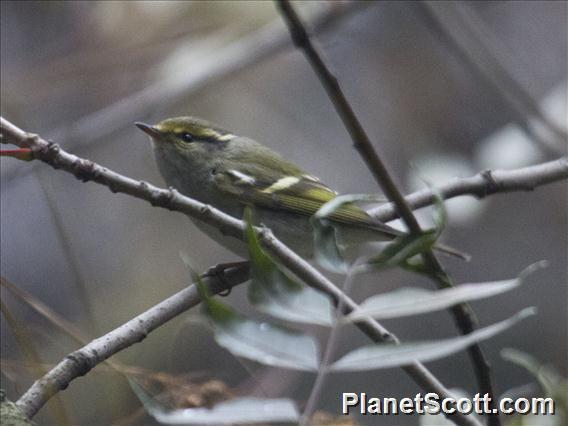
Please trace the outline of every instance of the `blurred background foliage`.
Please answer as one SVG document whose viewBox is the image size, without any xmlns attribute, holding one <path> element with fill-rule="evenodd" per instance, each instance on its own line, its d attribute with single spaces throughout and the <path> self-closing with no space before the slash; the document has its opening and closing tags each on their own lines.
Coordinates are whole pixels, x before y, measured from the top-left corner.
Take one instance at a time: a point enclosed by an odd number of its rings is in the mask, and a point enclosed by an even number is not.
<svg viewBox="0 0 568 426">
<path fill-rule="evenodd" d="M 322 88 L 302 55 L 294 49 L 273 4 L 267 1 L 107 1 L 103 2 L 1 1 L 1 114 L 22 128 L 55 140 L 68 150 L 135 178 L 162 185 L 147 139 L 132 125 L 135 120 L 153 122 L 172 116 L 194 114 L 261 141 L 345 193 L 377 193 L 376 184 L 355 151 Z M 484 168 L 513 168 L 553 158 L 551 151 L 532 141 L 517 123 L 510 104 L 459 56 L 419 2 L 295 2 L 314 31 L 327 59 L 371 137 L 405 191 L 475 173 Z M 81 183 L 44 165 L 1 159 L 1 274 L 94 337 L 113 328 L 186 285 L 191 279 L 177 253 L 187 251 L 200 269 L 235 258 L 204 236 L 183 216 L 152 208 L 137 199 L 113 194 L 101 186 Z M 450 218 L 444 241 L 474 256 L 471 263 L 443 259 L 457 283 L 512 278 L 532 262 L 547 258 L 552 266 L 534 275 L 519 291 L 473 304 L 483 325 L 498 321 L 530 304 L 538 307 L 540 315 L 484 345 L 493 365 L 498 393 L 533 381 L 528 373 L 499 359 L 499 350 L 506 345 L 526 351 L 566 374 L 567 191 L 564 183 L 543 187 L 532 193 L 499 194 L 481 202 L 465 197 L 448 202 Z M 507 69 L 558 126 L 566 126 L 567 3 L 563 2 L 460 2 L 494 34 L 507 54 Z M 293 397 L 300 401 L 309 395 L 313 375 L 265 368 L 234 358 L 214 343 L 209 330 L 186 313 L 119 355 L 123 362 L 184 378 L 183 384 L 217 379 L 237 393 Z M 74 424 L 151 424 L 124 380 L 100 367 L 60 394 Z M 332 374 L 321 400 L 321 409 L 337 414 L 342 390 L 386 396 L 414 396 L 418 388 L 397 369 L 366 374 Z M 77 346 L 44 319 L 2 290 L 3 300 L 30 333 L 46 364 L 54 364 Z M 10 328 L 2 321 L 2 386 L 14 400 L 32 383 Z M 404 340 L 444 337 L 457 333 L 448 314 L 438 314 L 384 322 Z M 405 285 L 433 286 L 428 280 L 397 270 L 359 278 L 354 291 L 356 299 Z M 428 365 L 446 385 L 474 392 L 474 383 L 468 359 L 462 354 Z M 346 328 L 341 336 L 340 353 L 367 341 L 358 331 Z M 228 296 L 231 303 L 243 312 L 250 311 L 241 287 Z M 191 391 L 178 385 L 175 405 L 191 405 Z M 36 418 L 41 425 L 54 423 L 47 409 Z M 400 418 L 398 423 L 414 424 L 413 418 Z M 314 329 L 324 339 L 326 330 Z"/>
</svg>

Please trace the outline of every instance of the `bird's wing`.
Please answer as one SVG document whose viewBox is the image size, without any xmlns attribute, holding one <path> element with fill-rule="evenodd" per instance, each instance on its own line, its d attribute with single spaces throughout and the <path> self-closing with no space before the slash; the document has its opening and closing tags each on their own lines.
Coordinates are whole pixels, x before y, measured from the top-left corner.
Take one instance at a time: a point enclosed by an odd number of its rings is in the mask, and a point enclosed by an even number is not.
<svg viewBox="0 0 568 426">
<path fill-rule="evenodd" d="M 299 175 L 298 177 L 288 176 L 276 170 L 262 170 L 261 176 L 269 176 L 261 181 L 252 177 L 260 175 L 257 170 L 248 171 L 242 167 L 238 170 L 234 169 L 216 170 L 214 180 L 217 187 L 223 194 L 236 198 L 241 203 L 263 208 L 289 212 L 312 217 L 325 203 L 335 198 L 338 194 L 316 178 L 308 174 Z M 400 234 L 396 230 L 375 220 L 363 210 L 352 203 L 344 203 L 328 217 L 334 221 L 353 226 L 368 227 L 394 236 Z"/>
</svg>

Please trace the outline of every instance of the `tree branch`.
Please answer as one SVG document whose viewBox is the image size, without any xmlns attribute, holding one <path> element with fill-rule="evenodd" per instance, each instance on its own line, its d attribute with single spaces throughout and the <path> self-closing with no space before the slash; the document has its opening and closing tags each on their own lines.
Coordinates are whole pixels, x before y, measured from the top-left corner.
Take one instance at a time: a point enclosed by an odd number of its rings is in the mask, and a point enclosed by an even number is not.
<svg viewBox="0 0 568 426">
<path fill-rule="evenodd" d="M 389 173 L 385 164 L 378 155 L 365 131 L 344 94 L 336 78 L 324 62 L 321 55 L 312 42 L 304 25 L 288 0 L 278 0 L 277 4 L 288 27 L 293 42 L 304 54 L 328 95 L 337 113 L 351 137 L 355 148 L 359 153 L 387 197 L 391 201 L 411 233 L 417 235 L 422 232 L 421 228 L 411 209 Z M 495 408 L 495 395 L 490 365 L 479 344 L 474 344 L 468 350 L 473 366 L 479 389 L 481 394 L 489 394 L 492 402 L 491 408 Z M 465 303 L 451 307 L 450 311 L 459 330 L 464 335 L 473 332 L 478 326 L 478 321 L 471 307 Z M 436 282 L 439 288 L 454 287 L 452 280 L 436 257 L 431 249 L 421 255 L 429 274 Z M 497 414 L 489 416 L 489 422 L 491 426 L 499 426 L 500 422 Z"/>
<path fill-rule="evenodd" d="M 90 161 L 65 152 L 55 143 L 46 141 L 34 134 L 28 134 L 0 116 L 0 142 L 13 144 L 23 148 L 30 148 L 33 156 L 57 169 L 62 169 L 84 182 L 93 181 L 106 186 L 113 192 L 121 192 L 147 201 L 156 206 L 180 212 L 203 221 L 214 226 L 226 235 L 243 240 L 245 233 L 245 223 L 214 208 L 182 195 L 174 189 L 162 189 L 145 182 L 126 177 Z M 317 270 L 273 236 L 269 229 L 259 228 L 258 233 L 260 244 L 284 266 L 307 284 L 325 293 L 332 298 L 335 303 L 343 307 L 343 313 L 347 314 L 359 309 L 358 305 Z M 110 339 L 107 335 L 95 340 L 90 344 L 111 345 L 115 352 L 104 352 L 107 357 L 144 338 L 147 333 L 184 310 L 198 303 L 195 287 L 191 287 L 179 293 L 186 294 L 186 299 L 178 300 L 175 295 L 135 319 L 141 325 L 133 330 L 127 327 L 132 321 L 113 331 Z M 85 374 L 97 364 L 104 360 L 98 352 L 80 350 L 77 355 L 71 354 L 43 378 L 37 381 L 18 401 L 18 405 L 31 417 L 42 407 L 51 395 L 41 393 L 47 391 L 54 380 L 57 389 L 64 389 L 74 378 Z M 436 377 L 421 363 L 415 362 L 402 368 L 424 391 L 437 393 L 441 398 L 453 396 Z M 398 339 L 375 320 L 369 318 L 355 325 L 376 342 L 399 343 Z M 475 418 L 457 413 L 451 416 L 452 421 L 460 425 L 480 425 Z M 144 316 L 151 316 L 147 323 Z"/>
<path fill-rule="evenodd" d="M 30 420 L 43 406 L 56 393 L 67 388 L 71 381 L 86 374 L 96 366 L 118 352 L 144 340 L 149 333 L 188 309 L 197 305 L 201 300 L 195 285 L 191 285 L 149 309 L 126 323 L 75 351 L 69 354 L 45 375 L 34 383 L 19 399 L 16 404 Z M 241 266 L 225 270 L 222 280 L 218 277 L 204 277 L 203 280 L 209 288 L 212 294 L 216 294 L 226 289 L 248 280 L 248 267 Z"/>
<path fill-rule="evenodd" d="M 287 31 L 280 20 L 275 20 L 219 49 L 192 64 L 191 71 L 184 73 L 182 77 L 171 80 L 161 78 L 151 82 L 145 87 L 96 111 L 87 114 L 70 123 L 66 123 L 47 132 L 48 136 L 62 143 L 73 141 L 73 150 L 86 147 L 124 128 L 125 124 L 143 118 L 154 111 L 172 107 L 197 91 L 215 83 L 232 74 L 262 61 L 266 58 L 276 54 L 287 46 Z M 341 19 L 371 4 L 363 2 L 338 3 L 324 3 L 310 15 L 310 24 L 318 30 L 325 30 Z M 11 179 L 21 177 L 21 174 L 10 174 L 5 178 L 8 183 Z"/>
<path fill-rule="evenodd" d="M 480 199 L 492 194 L 521 191 L 531 191 L 540 186 L 568 179 L 568 157 L 562 157 L 556 160 L 532 166 L 511 170 L 486 170 L 468 178 L 460 178 L 438 187 L 434 190 L 425 189 L 409 194 L 405 198 L 410 207 L 414 210 L 434 204 L 436 195 L 441 196 L 444 200 L 460 196 L 470 195 Z M 369 213 L 381 221 L 386 222 L 393 220 L 399 217 L 393 204 L 389 203 L 370 210 Z"/>
</svg>

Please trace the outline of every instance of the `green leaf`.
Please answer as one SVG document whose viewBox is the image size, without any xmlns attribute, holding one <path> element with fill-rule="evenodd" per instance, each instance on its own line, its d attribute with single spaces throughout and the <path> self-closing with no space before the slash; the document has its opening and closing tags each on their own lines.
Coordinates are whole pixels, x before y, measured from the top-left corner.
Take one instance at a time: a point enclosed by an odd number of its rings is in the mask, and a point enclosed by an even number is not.
<svg viewBox="0 0 568 426">
<path fill-rule="evenodd" d="M 418 274 L 427 275 L 431 275 L 430 269 L 426 265 L 421 257 L 416 257 L 405 260 L 407 261 L 401 266 L 405 269 L 411 272 Z"/>
<path fill-rule="evenodd" d="M 373 256 L 363 263 L 357 266 L 357 270 L 375 270 L 389 267 L 402 266 L 402 267 L 413 266 L 407 262 L 415 256 L 431 248 L 436 241 L 437 235 L 435 231 L 429 230 L 417 235 L 413 234 L 407 234 L 397 237 L 391 242 L 387 243 L 386 247 L 380 251 L 378 255 Z"/>
<path fill-rule="evenodd" d="M 399 266 L 416 273 L 427 273 L 427 269 L 421 259 L 413 259 L 413 257 L 433 248 L 445 226 L 447 221 L 447 216 L 443 199 L 440 193 L 432 189 L 434 196 L 434 221 L 436 225 L 434 229 L 425 230 L 418 234 L 404 234 L 396 238 L 385 247 L 379 254 L 372 257 L 364 263 L 358 266 L 358 270 L 364 271 L 368 270 Z"/>
<path fill-rule="evenodd" d="M 357 201 L 362 201 L 367 202 L 376 201 L 380 199 L 376 196 L 368 194 L 349 194 L 338 196 L 323 205 L 314 215 L 310 220 L 314 231 L 314 258 L 319 265 L 331 272 L 341 274 L 346 274 L 350 268 L 350 264 L 345 260 L 342 252 L 344 248 L 339 242 L 337 238 L 337 231 L 334 225 L 327 218 L 332 215 L 345 204 Z"/>
<path fill-rule="evenodd" d="M 230 321 L 234 319 L 235 315 L 231 307 L 215 299 L 210 295 L 208 287 L 202 280 L 200 275 L 198 274 L 193 266 L 191 258 L 184 252 L 180 251 L 179 253 L 180 257 L 187 268 L 189 269 L 192 279 L 195 283 L 199 294 L 202 300 L 203 305 L 206 315 L 217 322 Z"/>
<path fill-rule="evenodd" d="M 194 277 L 199 294 L 201 298 L 205 313 L 213 322 L 213 323 L 219 327 L 223 324 L 230 325 L 232 322 L 240 320 L 238 314 L 228 305 L 214 298 L 210 295 L 207 287 L 202 281 L 200 276 L 196 274 Z"/>
<path fill-rule="evenodd" d="M 320 220 L 312 220 L 312 224 L 314 232 L 314 259 L 321 267 L 330 272 L 338 274 L 346 274 L 349 268 L 349 264 L 345 260 L 342 253 L 343 248 L 337 239 L 337 232 L 334 226 L 330 224 L 327 220 L 322 219 Z"/>
<path fill-rule="evenodd" d="M 319 358 L 317 345 L 313 338 L 292 330 L 265 322 L 260 322 L 246 318 L 236 312 L 228 305 L 209 296 L 203 283 L 199 280 L 198 287 L 204 302 L 206 315 L 212 320 L 215 340 L 218 344 L 237 356 L 243 357 L 266 365 L 305 371 L 317 371 L 319 363 Z"/>
<path fill-rule="evenodd" d="M 501 351 L 501 355 L 503 359 L 510 361 L 524 368 L 534 376 L 544 391 L 546 396 L 554 401 L 554 415 L 535 415 L 519 416 L 516 418 L 522 420 L 511 424 L 526 425 L 535 425 L 564 426 L 568 417 L 568 380 L 562 376 L 550 366 L 544 365 L 538 360 L 531 355 L 512 349 L 508 348 Z"/>
<path fill-rule="evenodd" d="M 410 343 L 404 343 L 399 345 L 389 344 L 380 344 L 362 347 L 347 354 L 330 367 L 332 371 L 363 371 L 408 365 L 416 361 L 427 362 L 447 356 L 462 350 L 479 341 L 485 340 L 511 327 L 523 319 L 536 313 L 535 308 L 527 308 L 510 318 L 506 320 L 478 330 L 466 335 L 437 341 Z"/>
<path fill-rule="evenodd" d="M 329 220 L 312 216 L 311 221 L 314 234 L 314 259 L 321 267 L 330 272 L 341 274 L 346 274 L 349 267 L 343 256 L 342 251 L 344 248 L 339 242 L 337 238 L 337 229 L 331 224 Z"/>
<path fill-rule="evenodd" d="M 319 363 L 318 349 L 314 339 L 301 333 L 265 322 L 259 322 L 239 316 L 230 321 L 214 322 L 215 339 L 219 345 L 227 349 L 234 354 L 269 366 L 305 371 L 317 371 Z"/>
<path fill-rule="evenodd" d="M 511 362 L 525 369 L 535 377 L 544 391 L 548 396 L 552 396 L 556 394 L 563 380 L 561 376 L 550 368 L 544 365 L 532 356 L 523 352 L 509 348 L 501 350 L 501 357 L 506 360 Z"/>
<path fill-rule="evenodd" d="M 252 268 L 251 273 L 251 282 L 248 288 L 249 301 L 259 310 L 280 319 L 296 322 L 328 326 L 332 325 L 332 306 L 328 296 L 299 282 L 288 275 L 261 247 L 251 222 L 250 212 L 245 214 L 247 225 L 247 240 Z"/>
<path fill-rule="evenodd" d="M 429 187 L 431 190 L 434 198 L 434 202 L 433 207 L 434 208 L 433 215 L 435 226 L 436 239 L 440 236 L 444 229 L 447 223 L 447 212 L 442 194 L 436 187 L 429 185 Z"/>
<path fill-rule="evenodd" d="M 300 416 L 294 401 L 286 399 L 239 398 L 219 403 L 210 408 L 169 409 L 155 399 L 133 380 L 129 379 L 130 386 L 143 404 L 147 412 L 158 422 L 164 424 L 205 425 L 234 424 L 266 423 L 273 422 L 298 423 Z"/>
<path fill-rule="evenodd" d="M 275 265 L 271 258 L 266 254 L 260 245 L 256 233 L 252 224 L 252 211 L 248 206 L 245 210 L 244 218 L 246 223 L 246 234 L 250 259 L 254 269 L 252 273 L 263 277 L 270 278 L 274 270 Z"/>
<path fill-rule="evenodd" d="M 463 259 L 469 261 L 469 256 L 465 254 L 446 246 L 436 244 L 447 222 L 447 216 L 443 199 L 440 193 L 434 188 L 431 189 L 434 196 L 434 212 L 433 216 L 435 225 L 434 229 L 427 229 L 418 234 L 404 234 L 396 238 L 385 247 L 379 254 L 369 258 L 365 263 L 360 263 L 355 270 L 358 272 L 362 272 L 390 267 L 401 267 L 415 273 L 430 275 L 431 273 L 422 260 L 416 256 L 429 250 L 433 249 L 437 249 L 441 251 Z"/>
<path fill-rule="evenodd" d="M 279 275 L 269 281 L 262 281 L 254 276 L 248 290 L 249 301 L 260 311 L 280 319 L 294 322 L 327 326 L 331 326 L 332 322 L 332 306 L 328 297 L 318 291 L 304 285 L 298 284 L 282 275 Z"/>
<path fill-rule="evenodd" d="M 403 288 L 384 294 L 373 296 L 362 302 L 359 309 L 341 320 L 345 321 L 356 321 L 370 316 L 376 319 L 386 319 L 420 314 L 442 310 L 460 303 L 491 297 L 511 290 L 520 286 L 528 274 L 544 266 L 546 262 L 540 262 L 532 265 L 523 270 L 516 279 L 491 282 L 463 284 L 455 287 L 435 291 L 417 288 Z"/>
<path fill-rule="evenodd" d="M 235 355 L 272 366 L 307 371 L 317 371 L 319 360 L 317 344 L 312 338 L 301 333 L 266 322 L 260 322 L 249 319 L 233 310 L 230 306 L 211 296 L 207 287 L 190 266 L 190 261 L 182 255 L 182 258 L 191 271 L 204 307 L 203 311 L 213 324 L 214 337 L 217 343 Z"/>
</svg>

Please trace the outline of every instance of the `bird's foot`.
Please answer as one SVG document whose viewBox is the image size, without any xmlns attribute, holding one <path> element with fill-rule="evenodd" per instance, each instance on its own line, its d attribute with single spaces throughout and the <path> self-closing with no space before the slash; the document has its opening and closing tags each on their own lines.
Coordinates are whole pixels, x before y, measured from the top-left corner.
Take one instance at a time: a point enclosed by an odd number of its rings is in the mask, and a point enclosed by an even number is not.
<svg viewBox="0 0 568 426">
<path fill-rule="evenodd" d="M 237 262 L 222 263 L 211 267 L 203 275 L 204 279 L 206 277 L 215 278 L 219 280 L 225 289 L 218 293 L 217 294 L 223 297 L 227 296 L 231 293 L 232 289 L 232 284 L 227 280 L 226 273 L 227 269 L 242 267 L 246 266 L 250 263 L 247 261 L 239 261 Z"/>
</svg>

